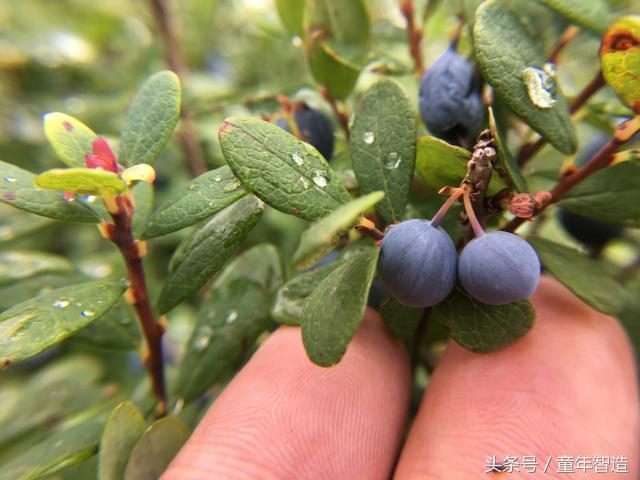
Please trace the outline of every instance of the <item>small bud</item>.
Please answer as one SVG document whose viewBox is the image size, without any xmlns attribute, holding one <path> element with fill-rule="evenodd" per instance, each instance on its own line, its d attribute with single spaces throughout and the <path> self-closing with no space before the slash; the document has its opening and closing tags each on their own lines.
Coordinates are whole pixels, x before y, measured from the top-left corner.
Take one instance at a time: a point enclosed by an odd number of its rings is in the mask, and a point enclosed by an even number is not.
<svg viewBox="0 0 640 480">
<path fill-rule="evenodd" d="M 534 193 L 524 193 L 514 194 L 509 202 L 508 207 L 509 212 L 520 218 L 530 218 L 552 199 L 550 192 L 536 192 Z"/>
<path fill-rule="evenodd" d="M 117 173 L 119 169 L 116 158 L 107 141 L 103 137 L 98 137 L 92 142 L 93 152 L 94 153 L 85 155 L 85 163 L 88 168 L 101 168 L 106 171 Z"/>
<path fill-rule="evenodd" d="M 124 170 L 121 174 L 122 179 L 129 185 L 137 181 L 143 181 L 150 184 L 154 182 L 156 177 L 156 173 L 154 169 L 150 165 L 146 164 L 138 164 Z"/>
</svg>

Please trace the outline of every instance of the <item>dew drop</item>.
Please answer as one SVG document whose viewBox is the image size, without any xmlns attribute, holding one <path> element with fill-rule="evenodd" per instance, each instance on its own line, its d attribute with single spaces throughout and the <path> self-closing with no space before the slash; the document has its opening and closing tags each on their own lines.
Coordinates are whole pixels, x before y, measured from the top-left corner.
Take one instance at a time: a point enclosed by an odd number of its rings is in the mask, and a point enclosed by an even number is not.
<svg viewBox="0 0 640 480">
<path fill-rule="evenodd" d="M 59 299 L 61 300 L 56 300 L 53 304 L 54 307 L 57 308 L 64 308 L 66 307 L 71 303 L 67 300 Z"/>
<path fill-rule="evenodd" d="M 240 186 L 240 181 L 235 178 L 229 182 L 223 189 L 224 192 L 231 192 L 239 188 Z"/>
<path fill-rule="evenodd" d="M 95 312 L 91 310 L 84 310 L 80 312 L 80 315 L 84 317 L 91 317 L 95 315 Z"/>
<path fill-rule="evenodd" d="M 402 159 L 402 157 L 396 152 L 390 152 L 384 162 L 384 166 L 385 168 L 390 170 L 397 169 L 401 163 Z"/>
<path fill-rule="evenodd" d="M 185 404 L 185 400 L 183 398 L 179 398 L 176 402 L 172 411 L 173 416 L 174 415 L 179 415 L 183 410 Z"/>
<path fill-rule="evenodd" d="M 88 203 L 93 203 L 96 201 L 97 197 L 98 196 L 89 195 L 85 195 L 83 198 L 84 201 Z"/>
<path fill-rule="evenodd" d="M 302 176 L 299 176 L 299 179 L 303 186 L 305 190 L 309 188 L 310 186 L 310 184 L 306 178 Z"/>
<path fill-rule="evenodd" d="M 198 186 L 197 184 L 191 184 L 190 186 L 189 184 L 188 190 L 191 191 L 195 190 L 199 187 Z"/>
<path fill-rule="evenodd" d="M 543 69 L 530 66 L 522 70 L 521 75 L 527 89 L 528 95 L 533 104 L 539 108 L 544 109 L 552 108 L 556 101 L 555 92 L 556 88 L 554 76 L 556 68 L 551 65 L 546 65 Z"/>
<path fill-rule="evenodd" d="M 222 175 L 217 174 L 217 175 L 214 176 L 214 181 L 217 182 L 221 182 L 223 178 Z"/>
<path fill-rule="evenodd" d="M 298 153 L 296 152 L 295 151 L 292 155 L 292 159 L 298 166 L 302 166 L 304 163 L 303 157 Z"/>
<path fill-rule="evenodd" d="M 370 131 L 366 131 L 363 135 L 363 141 L 367 144 L 373 144 L 375 140 L 375 136 L 374 132 Z"/>
<path fill-rule="evenodd" d="M 303 46 L 303 42 L 301 37 L 297 35 L 295 35 L 291 38 L 291 42 L 293 46 L 297 48 L 301 48 Z"/>
<path fill-rule="evenodd" d="M 230 324 L 234 322 L 238 317 L 238 312 L 235 310 L 231 310 L 225 320 L 225 324 Z"/>
<path fill-rule="evenodd" d="M 9 183 L 13 183 L 17 182 L 17 179 L 13 177 L 7 176 L 5 178 L 4 176 L 4 181 Z"/>
<path fill-rule="evenodd" d="M 322 170 L 316 170 L 314 174 L 313 181 L 317 186 L 322 188 L 326 186 L 328 183 L 327 172 L 326 172 Z"/>
<path fill-rule="evenodd" d="M 208 347 L 211 341 L 213 333 L 212 328 L 206 325 L 199 328 L 197 335 L 194 341 L 193 346 L 196 351 L 202 351 Z"/>
</svg>

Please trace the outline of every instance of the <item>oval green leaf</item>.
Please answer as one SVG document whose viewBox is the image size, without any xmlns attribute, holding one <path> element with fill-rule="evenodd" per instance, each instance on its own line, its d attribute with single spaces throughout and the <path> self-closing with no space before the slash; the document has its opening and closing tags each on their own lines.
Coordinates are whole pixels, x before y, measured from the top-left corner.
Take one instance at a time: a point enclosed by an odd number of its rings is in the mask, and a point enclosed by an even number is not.
<svg viewBox="0 0 640 480">
<path fill-rule="evenodd" d="M 288 33 L 291 35 L 303 36 L 303 18 L 305 2 L 298 0 L 276 0 L 276 5 L 278 13 Z"/>
<path fill-rule="evenodd" d="M 250 195 L 245 197 L 218 213 L 179 246 L 170 265 L 170 272 L 161 293 L 158 308 L 161 313 L 165 313 L 173 308 L 181 301 L 193 294 L 199 289 L 226 263 L 259 220 L 264 209 L 264 204 L 254 196 Z"/>
<path fill-rule="evenodd" d="M 142 234 L 143 240 L 171 233 L 194 224 L 211 216 L 241 198 L 247 194 L 228 166 L 224 166 L 203 174 L 177 189 L 167 202 L 155 212 L 149 219 Z"/>
<path fill-rule="evenodd" d="M 327 215 L 340 206 L 350 200 L 349 194 L 327 162 L 315 148 L 293 136 L 274 124 L 248 116 L 236 116 L 226 119 L 220 127 L 218 133 L 223 153 L 227 162 L 236 176 L 248 190 L 252 191 L 269 205 L 285 213 L 292 214 L 308 220 L 315 220 Z"/>
<path fill-rule="evenodd" d="M 21 362 L 62 341 L 106 313 L 120 297 L 126 288 L 123 284 L 114 282 L 91 282 L 60 288 L 20 303 L 0 314 L 0 365 L 5 366 Z"/>
<path fill-rule="evenodd" d="M 62 193 L 45 190 L 34 185 L 35 175 L 27 171 L 8 163 L 0 161 L 0 201 L 19 209 L 38 215 L 65 222 L 96 223 L 100 221 L 100 216 L 83 202 L 70 202 L 65 200 Z"/>
<path fill-rule="evenodd" d="M 186 441 L 190 435 L 190 431 L 178 418 L 169 416 L 160 419 L 151 424 L 134 447 L 126 467 L 124 480 L 158 480 L 164 471 Z"/>
<path fill-rule="evenodd" d="M 383 191 L 386 197 L 378 204 L 377 209 L 387 222 L 400 221 L 406 205 L 415 166 L 416 142 L 416 130 L 414 113 L 407 96 L 397 82 L 385 78 L 368 88 L 356 106 L 350 141 L 352 164 L 361 192 Z"/>
<path fill-rule="evenodd" d="M 416 171 L 423 183 L 435 192 L 447 186 L 457 187 L 467 174 L 467 164 L 472 156 L 470 151 L 449 144 L 445 141 L 432 136 L 420 136 L 417 140 Z M 493 174 L 487 191 L 488 195 L 492 195 L 507 187 L 498 175 Z"/>
<path fill-rule="evenodd" d="M 379 250 L 373 247 L 368 247 L 352 255 L 324 278 L 307 298 L 304 304 L 301 324 L 303 343 L 308 356 L 312 362 L 320 366 L 327 367 L 338 363 L 346 351 L 348 345 L 361 323 L 367 303 L 368 293 L 375 271 Z"/>
<path fill-rule="evenodd" d="M 276 322 L 286 325 L 299 326 L 301 322 L 304 302 L 313 291 L 318 284 L 331 272 L 341 264 L 341 260 L 336 260 L 327 264 L 306 272 L 301 273 L 288 281 L 278 290 L 271 312 L 271 316 Z"/>
<path fill-rule="evenodd" d="M 610 274 L 603 264 L 591 259 L 572 248 L 561 245 L 542 238 L 529 237 L 528 240 L 537 252 L 543 265 L 549 273 L 562 283 L 578 297 L 591 307 L 606 314 L 615 315 L 621 308 L 624 302 L 624 289 Z"/>
<path fill-rule="evenodd" d="M 116 195 L 124 191 L 127 187 L 126 183 L 115 173 L 100 169 L 80 168 L 70 168 L 66 169 L 55 169 L 49 170 L 39 175 L 35 179 L 35 184 L 42 188 L 99 196 L 111 196 Z"/>
<path fill-rule="evenodd" d="M 569 114 L 567 102 L 558 84 L 555 95 L 556 101 L 551 108 L 540 108 L 534 104 L 528 94 L 526 85 L 522 77 L 522 71 L 528 67 L 542 68 L 545 62 L 545 56 L 538 49 L 533 39 L 510 11 L 500 3 L 494 0 L 486 0 L 476 11 L 473 35 L 476 58 L 485 79 L 491 84 L 495 91 L 513 111 L 518 116 L 562 153 L 569 154 L 575 152 L 577 145 L 575 128 Z"/>
<path fill-rule="evenodd" d="M 68 273 L 74 270 L 73 266 L 66 258 L 48 253 L 44 252 L 28 251 L 17 251 L 6 251 L 0 253 L 0 285 L 5 285 L 20 280 L 33 277 L 38 275 L 50 273 Z"/>
<path fill-rule="evenodd" d="M 283 282 L 283 274 L 280 256 L 277 248 L 273 245 L 267 243 L 263 243 L 255 246 L 244 252 L 238 254 L 232 262 L 224 268 L 218 277 L 215 284 L 216 286 L 229 284 L 237 279 L 241 279 L 253 282 L 260 286 L 262 290 L 270 294 L 274 292 Z"/>
<path fill-rule="evenodd" d="M 132 165 L 140 163 L 152 164 L 171 137 L 179 119 L 181 100 L 181 90 L 180 81 L 177 75 L 170 71 L 163 71 L 153 75 L 144 82 L 134 97 L 128 109 L 121 137 L 118 155 L 119 162 L 125 165 Z"/>
<path fill-rule="evenodd" d="M 132 450 L 143 434 L 145 429 L 144 418 L 138 409 L 130 402 L 123 402 L 116 407 L 108 419 L 103 432 L 100 444 L 98 475 L 99 480 L 122 480 Z"/>
<path fill-rule="evenodd" d="M 599 171 L 590 176 L 567 193 L 565 197 L 560 201 L 559 205 L 566 209 L 587 217 L 606 222 L 624 225 L 634 228 L 640 228 L 640 189 L 637 182 L 640 177 L 640 161 L 628 161 Z"/>
<path fill-rule="evenodd" d="M 54 112 L 45 115 L 43 120 L 45 136 L 51 145 L 60 160 L 70 167 L 85 167 L 85 156 L 93 151 L 92 143 L 98 136 L 88 127 L 78 120 L 68 115 L 58 112 Z"/>
<path fill-rule="evenodd" d="M 302 234 L 300 244 L 294 255 L 293 260 L 294 267 L 298 270 L 303 270 L 312 266 L 334 248 L 341 235 L 345 233 L 357 223 L 362 214 L 384 198 L 384 192 L 374 192 L 355 199 L 339 208 L 313 225 Z"/>
<path fill-rule="evenodd" d="M 73 342 L 79 343 L 102 349 L 116 351 L 127 351 L 134 350 L 140 347 L 141 343 L 141 334 L 137 319 L 131 306 L 124 301 L 121 300 L 96 322 L 93 322 L 78 332 L 73 338 Z"/>
<path fill-rule="evenodd" d="M 134 203 L 134 208 L 132 222 L 132 227 L 135 238 L 140 238 L 142 232 L 153 209 L 154 193 L 154 189 L 153 185 L 143 182 L 137 182 L 132 188 Z"/>
<path fill-rule="evenodd" d="M 593 32 L 599 35 L 603 35 L 609 24 L 611 14 L 608 4 L 606 0 L 539 0 L 544 4 L 561 15 L 562 15 L 572 22 Z"/>
<path fill-rule="evenodd" d="M 478 302 L 458 287 L 447 299 L 432 308 L 431 317 L 434 321 L 439 321 L 448 328 L 453 339 L 464 348 L 473 352 L 484 353 L 495 351 L 513 342 L 527 333 L 533 324 L 535 312 L 529 300 L 503 305 L 488 305 Z"/>
</svg>

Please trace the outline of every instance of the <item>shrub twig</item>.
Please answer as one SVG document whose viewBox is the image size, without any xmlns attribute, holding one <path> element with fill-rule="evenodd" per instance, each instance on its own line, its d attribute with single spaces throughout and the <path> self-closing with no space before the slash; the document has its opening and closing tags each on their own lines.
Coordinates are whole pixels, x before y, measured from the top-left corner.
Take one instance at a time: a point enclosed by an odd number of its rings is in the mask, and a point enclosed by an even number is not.
<svg viewBox="0 0 640 480">
<path fill-rule="evenodd" d="M 422 30 L 416 26 L 414 16 L 414 9 L 413 0 L 400 0 L 399 5 L 400 10 L 407 22 L 407 31 L 410 55 L 413 59 L 418 78 L 420 78 L 424 72 L 424 66 L 421 51 L 421 42 L 423 34 Z"/>
</svg>

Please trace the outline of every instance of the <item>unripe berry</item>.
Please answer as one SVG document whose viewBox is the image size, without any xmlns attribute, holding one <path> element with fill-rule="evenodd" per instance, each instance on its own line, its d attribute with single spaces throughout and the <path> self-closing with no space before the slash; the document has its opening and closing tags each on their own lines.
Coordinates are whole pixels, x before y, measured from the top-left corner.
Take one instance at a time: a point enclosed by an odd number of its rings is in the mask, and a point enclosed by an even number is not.
<svg viewBox="0 0 640 480">
<path fill-rule="evenodd" d="M 516 235 L 507 232 L 497 231 L 482 235 L 469 242 L 463 249 L 458 262 L 458 277 L 465 290 L 473 297 L 483 303 L 493 305 L 499 305 L 511 303 L 529 298 L 537 288 L 540 276 L 540 261 L 533 247 L 527 242 Z"/>
<path fill-rule="evenodd" d="M 455 285 L 457 256 L 454 244 L 448 234 L 441 228 L 433 227 L 429 221 L 413 219 L 403 222 L 388 229 L 382 242 L 378 264 L 378 277 L 390 293 L 402 304 L 413 307 L 427 307 L 439 303 L 449 295 Z"/>
<path fill-rule="evenodd" d="M 305 104 L 298 110 L 294 112 L 294 119 L 303 140 L 315 147 L 327 160 L 331 160 L 333 153 L 335 140 L 332 125 L 329 119 L 320 111 L 309 107 Z M 292 132 L 285 118 L 279 118 L 274 123 L 290 133 Z"/>
<path fill-rule="evenodd" d="M 461 55 L 456 52 L 453 45 L 439 57 L 436 61 L 426 72 L 420 81 L 419 102 L 420 113 L 425 125 L 432 134 L 449 142 L 458 145 L 471 138 L 481 129 L 484 109 L 482 104 L 480 92 L 481 86 L 474 65 Z"/>
</svg>

